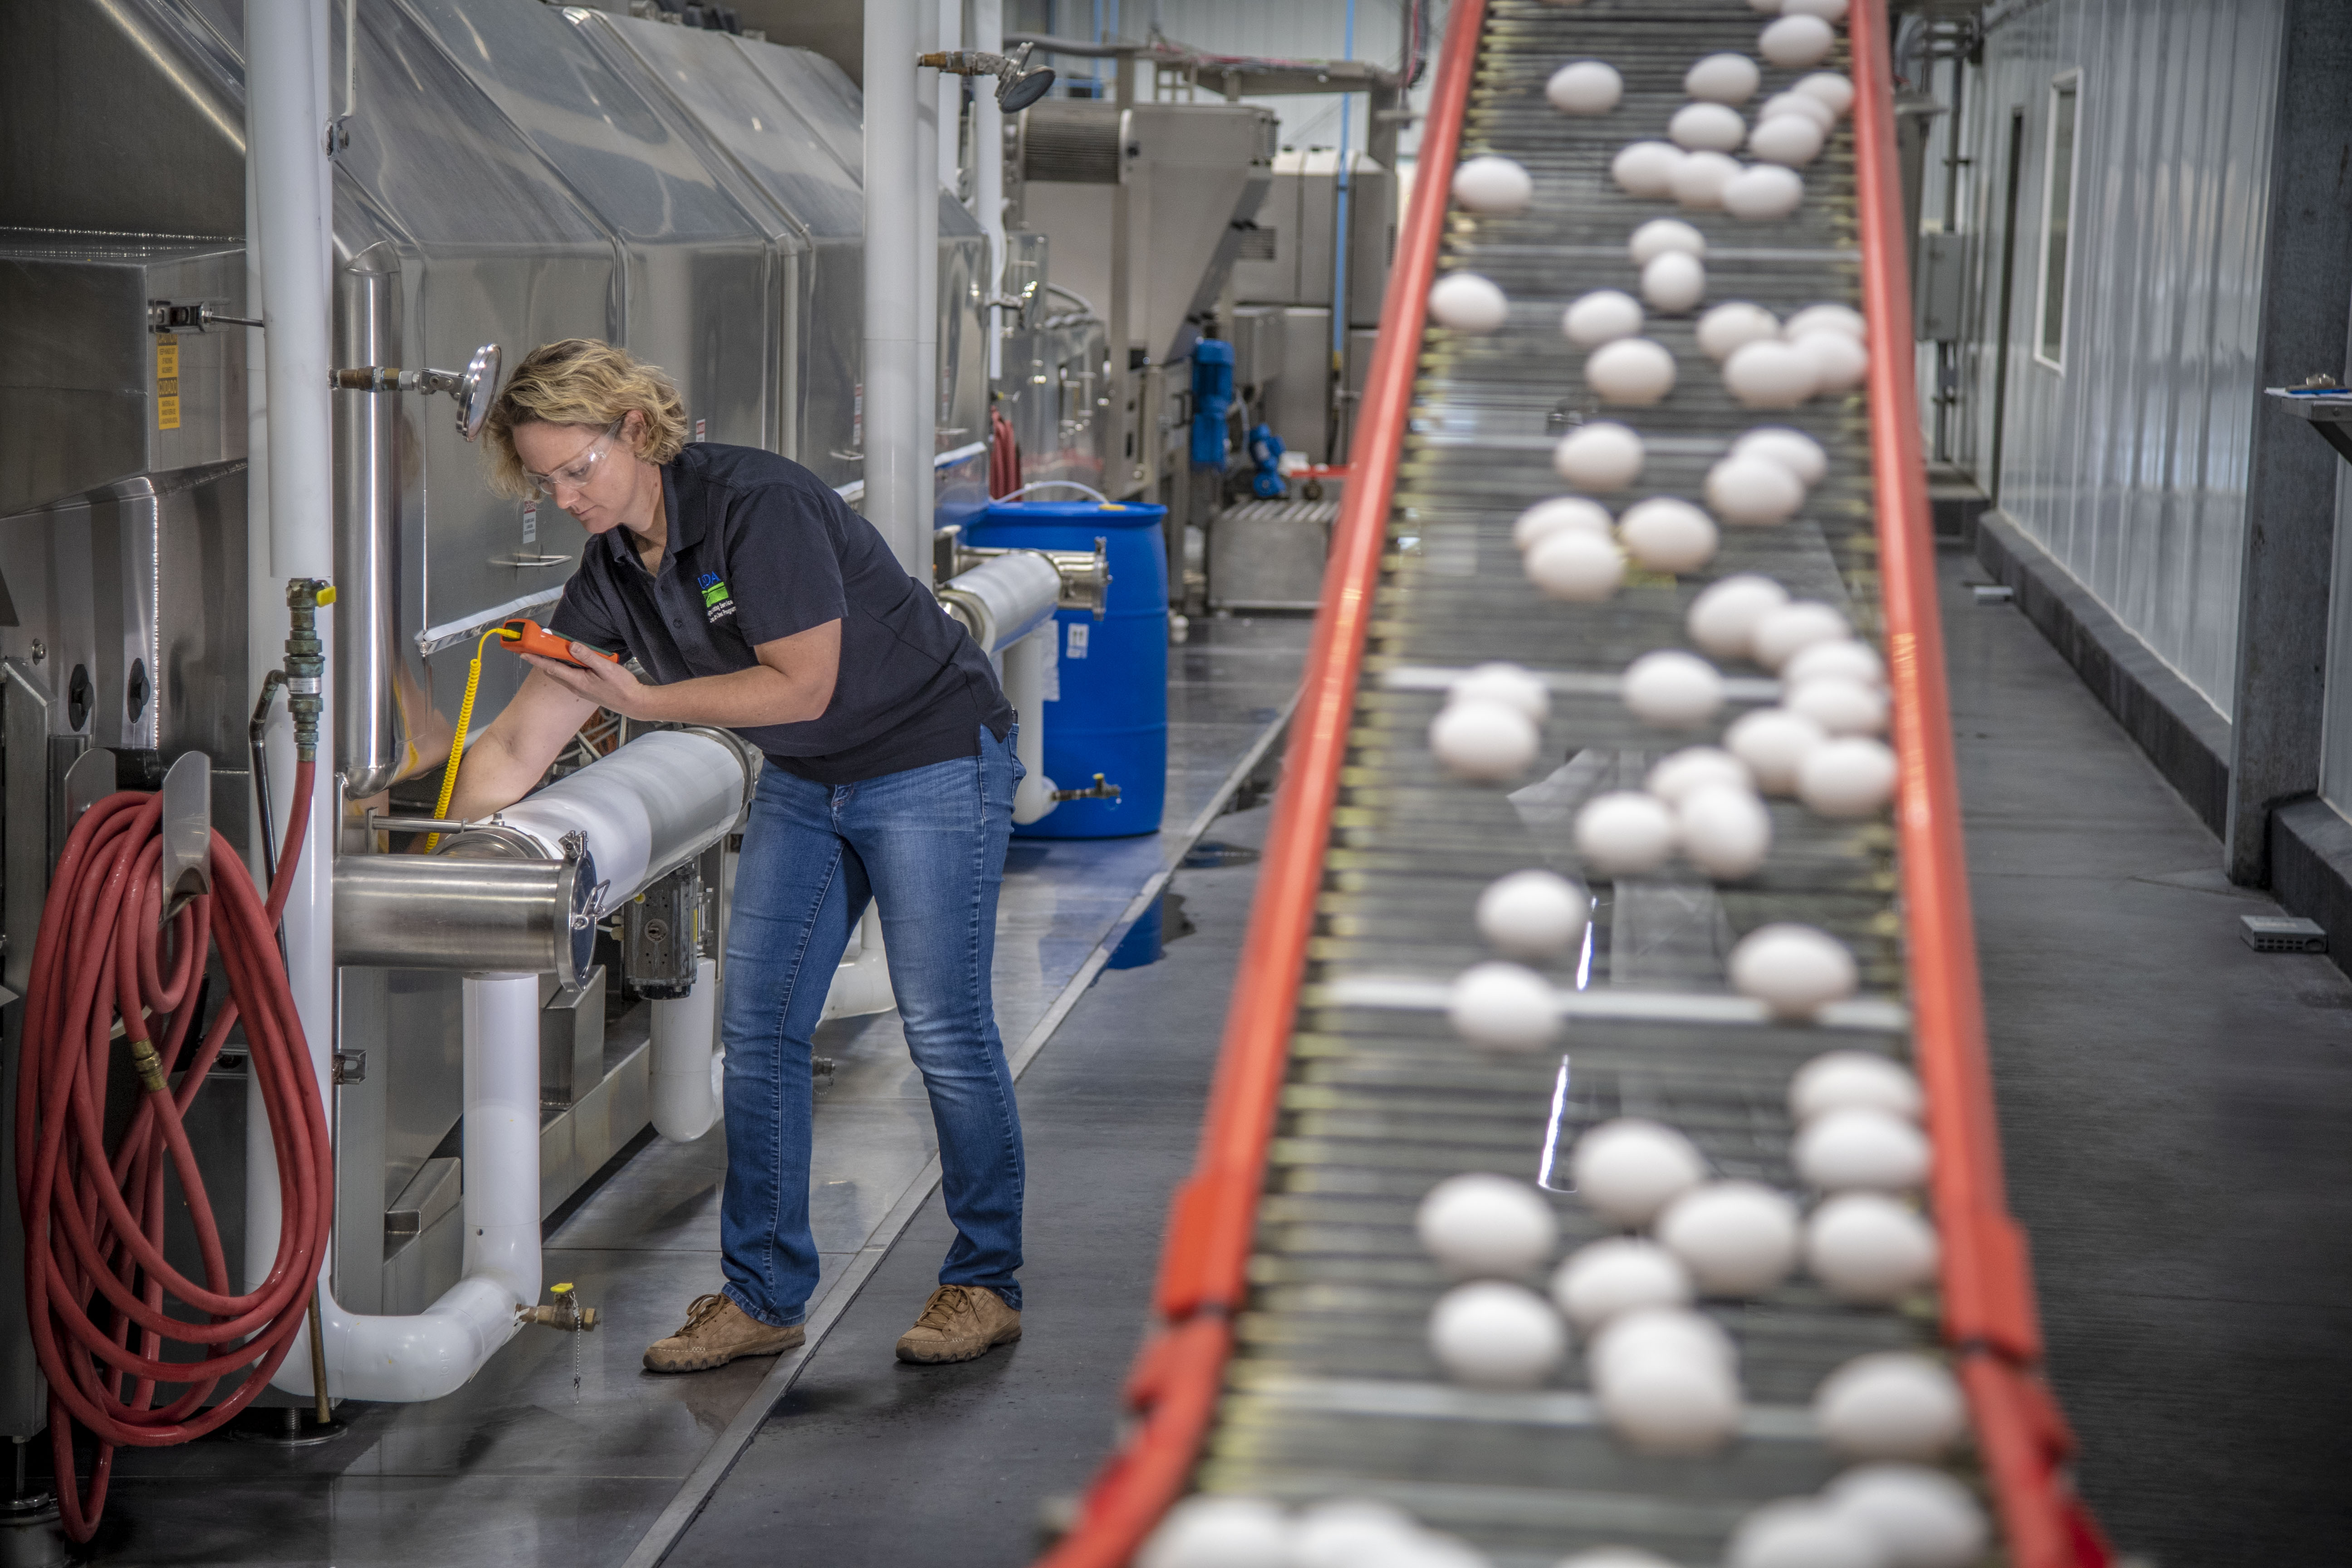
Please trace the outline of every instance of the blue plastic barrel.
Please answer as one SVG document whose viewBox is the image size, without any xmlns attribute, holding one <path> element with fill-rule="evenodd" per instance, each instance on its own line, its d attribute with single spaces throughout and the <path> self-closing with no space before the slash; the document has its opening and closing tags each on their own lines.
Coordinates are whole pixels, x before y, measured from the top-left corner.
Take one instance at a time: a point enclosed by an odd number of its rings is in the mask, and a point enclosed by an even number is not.
<svg viewBox="0 0 2352 1568">
<path fill-rule="evenodd" d="M 1110 582 L 1103 620 L 1086 609 L 1057 611 L 1059 700 L 1045 703 L 1044 759 L 1046 773 L 1061 789 L 1090 788 L 1097 773 L 1121 791 L 1116 799 L 1067 800 L 1037 822 L 1014 827 L 1016 836 L 1036 838 L 1091 838 L 1150 834 L 1160 829 L 1165 797 L 1168 730 L 1168 591 L 1161 505 L 1143 503 L 1106 504 L 1081 500 L 992 503 L 965 531 L 975 547 L 1016 547 L 1092 552 L 1098 538 L 1106 541 Z"/>
</svg>

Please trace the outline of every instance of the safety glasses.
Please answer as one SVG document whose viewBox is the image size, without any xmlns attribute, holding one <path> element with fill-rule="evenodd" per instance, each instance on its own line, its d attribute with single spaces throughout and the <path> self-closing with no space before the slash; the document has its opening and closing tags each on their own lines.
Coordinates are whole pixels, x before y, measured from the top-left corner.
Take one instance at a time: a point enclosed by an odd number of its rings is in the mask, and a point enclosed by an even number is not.
<svg viewBox="0 0 2352 1568">
<path fill-rule="evenodd" d="M 548 475 L 524 469 L 524 478 L 542 493 L 551 497 L 558 484 L 579 490 L 591 480 L 597 466 L 609 452 L 625 420 L 626 415 L 616 420 L 578 458 Z"/>
</svg>

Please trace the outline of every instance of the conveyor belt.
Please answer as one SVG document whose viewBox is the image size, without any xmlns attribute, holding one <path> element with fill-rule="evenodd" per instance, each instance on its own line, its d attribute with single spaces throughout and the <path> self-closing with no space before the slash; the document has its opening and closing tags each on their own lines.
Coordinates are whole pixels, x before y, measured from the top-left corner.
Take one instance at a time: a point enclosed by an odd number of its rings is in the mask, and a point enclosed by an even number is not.
<svg viewBox="0 0 2352 1568">
<path fill-rule="evenodd" d="M 1304 1501 L 1339 1494 L 1381 1496 L 1515 1566 L 1605 1542 L 1646 1546 L 1682 1564 L 1717 1562 L 1727 1531 L 1759 1503 L 1818 1489 L 1843 1466 L 1814 1431 L 1807 1402 L 1830 1370 L 1867 1351 L 1955 1344 L 1979 1439 L 1953 1468 L 1994 1500 L 2016 1563 L 2098 1562 L 2096 1535 L 2054 1473 L 2064 1433 L 2031 1369 L 2038 1349 L 2020 1247 L 2000 1202 L 1931 595 L 1896 215 L 1883 10 L 1861 5 L 1829 66 L 1854 75 L 1862 98 L 1806 174 L 1807 201 L 1790 219 L 1749 224 L 1706 213 L 1708 300 L 1853 304 L 1873 319 L 1871 391 L 1763 417 L 1733 402 L 1684 318 L 1653 318 L 1647 331 L 1675 354 L 1679 385 L 1660 406 L 1603 410 L 1555 324 L 1567 301 L 1593 288 L 1637 288 L 1625 237 L 1670 207 L 1621 194 L 1607 169 L 1625 141 L 1662 134 L 1691 61 L 1717 49 L 1753 53 L 1760 17 L 1744 4 L 1458 2 L 1423 142 L 1422 192 L 1403 237 L 1297 736 L 1199 1174 L 1178 1201 L 1158 1303 L 1170 1326 L 1139 1363 L 1130 1396 L 1147 1418 L 1050 1563 L 1116 1564 L 1184 1486 Z M 1895 1310 L 1845 1306 L 1801 1278 L 1751 1301 L 1706 1306 L 1739 1340 L 1748 1412 L 1738 1440 L 1710 1459 L 1643 1458 L 1600 1422 L 1577 1357 L 1540 1392 L 1491 1394 L 1448 1383 L 1423 1344 L 1429 1309 L 1447 1283 L 1413 1237 L 1413 1206 L 1444 1175 L 1490 1169 L 1567 1187 L 1554 1165 L 1583 1127 L 1622 1113 L 1657 1117 L 1691 1135 L 1718 1172 L 1794 1191 L 1785 1087 L 1796 1066 L 1837 1044 L 1914 1058 L 1931 1093 L 1945 1289 Z M 1775 801 L 1773 856 L 1756 877 L 1717 889 L 1688 870 L 1592 886 L 1599 901 L 1591 944 L 1551 975 L 1581 994 L 1559 1050 L 1518 1058 L 1470 1051 L 1444 1020 L 1443 982 L 1483 958 L 1471 905 L 1493 878 L 1534 864 L 1580 874 L 1569 820 L 1590 793 L 1637 785 L 1651 761 L 1695 739 L 1642 727 L 1614 695 L 1611 679 L 1640 653 L 1685 646 L 1683 612 L 1709 580 L 1745 570 L 1840 605 L 1894 666 L 1904 790 L 1895 819 L 1839 824 Z M 1562 428 L 1593 416 L 1633 423 L 1651 453 L 1639 492 L 1692 497 L 1735 436 L 1761 422 L 1796 425 L 1830 452 L 1830 476 L 1786 526 L 1727 530 L 1715 562 L 1676 582 L 1642 578 L 1598 606 L 1548 603 L 1524 579 L 1509 528 L 1526 505 L 1561 489 L 1549 461 Z M 1561 773 L 1515 795 L 1447 777 L 1425 742 L 1449 670 L 1507 658 L 1554 678 L 1546 750 Z M 1738 933 L 1783 919 L 1832 931 L 1861 960 L 1863 995 L 1832 1022 L 1768 1025 L 1729 1006 L 1723 959 Z M 1535 176 L 1534 207 L 1509 218 L 1442 210 L 1442 170 L 1479 153 L 1507 154 Z M 1511 326 L 1487 337 L 1423 324 L 1429 279 L 1458 268 L 1484 273 L 1510 295 Z M 1625 78 L 1625 101 L 1606 118 L 1564 119 L 1543 100 L 1549 73 L 1577 57 L 1605 58 Z M 1563 1196 L 1563 1251 L 1612 1228 Z M 1738 666 L 1727 720 L 1771 693 L 1764 671 Z M 1765 66 L 1766 96 L 1803 74 Z"/>
</svg>

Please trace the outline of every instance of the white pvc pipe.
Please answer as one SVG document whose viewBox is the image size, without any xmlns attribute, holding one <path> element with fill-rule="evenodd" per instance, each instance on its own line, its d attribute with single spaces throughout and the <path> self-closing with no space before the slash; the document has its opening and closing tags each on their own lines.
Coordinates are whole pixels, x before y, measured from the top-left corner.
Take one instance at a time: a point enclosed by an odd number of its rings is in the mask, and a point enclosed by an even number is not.
<svg viewBox="0 0 2352 1568">
<path fill-rule="evenodd" d="M 268 384 L 267 469 L 271 498 L 269 538 L 273 576 L 329 578 L 332 574 L 330 271 L 331 246 L 325 159 L 327 12 L 324 0 L 247 0 L 246 33 L 248 54 L 247 145 L 256 185 L 263 280 L 264 353 Z"/>
<path fill-rule="evenodd" d="M 939 93 L 919 91 L 915 181 L 918 206 L 916 306 L 919 340 L 915 363 L 915 424 L 911 437 L 923 467 L 922 480 L 916 491 L 917 535 L 928 554 L 933 531 L 938 481 L 933 459 L 938 449 L 940 372 L 939 316 L 939 225 L 941 173 L 940 141 L 937 127 L 940 100 Z M 941 46 L 938 7 L 919 2 L 918 52 L 933 52 Z M 918 571 L 919 579 L 929 584 L 932 574 Z M 948 79 L 943 72 L 930 71 L 933 80 Z"/>
<path fill-rule="evenodd" d="M 916 184 L 917 0 L 866 0 L 863 52 L 864 336 L 864 513 L 884 535 L 905 570 L 924 583 L 929 582 L 930 542 L 916 499 L 930 490 L 929 443 L 914 444 L 919 411 L 917 375 L 919 291 L 919 216 L 923 195 L 936 203 L 936 194 Z"/>
<path fill-rule="evenodd" d="M 973 123 L 974 211 L 987 237 L 984 298 L 992 300 L 1001 296 L 1005 247 L 1003 178 L 1003 116 L 992 80 L 981 78 L 976 85 Z M 971 47 L 983 53 L 1003 52 L 1003 0 L 972 0 L 974 27 Z M 1001 353 L 1002 311 L 993 303 L 988 307 L 988 373 L 992 382 L 1002 376 Z"/>
<path fill-rule="evenodd" d="M 1005 647 L 1003 656 L 1003 689 L 1014 710 L 1019 729 L 1015 753 L 1026 773 L 1015 791 L 1012 820 L 1019 826 L 1037 821 L 1053 811 L 1058 803 L 1052 798 L 1056 784 L 1045 774 L 1044 761 L 1045 675 L 1048 660 L 1055 655 L 1058 622 L 1048 618 L 1039 628 Z"/>
<path fill-rule="evenodd" d="M 717 964 L 705 957 L 698 961 L 692 990 L 685 997 L 656 999 L 652 1004 L 649 1084 L 650 1118 L 657 1133 L 667 1142 L 691 1142 L 705 1135 L 716 1120 L 719 1111 L 712 1059 L 717 1045 Z"/>
<path fill-rule="evenodd" d="M 423 1312 L 410 1317 L 348 1313 L 327 1293 L 320 1300 L 330 1394 L 333 1398 L 413 1403 L 438 1398 L 461 1387 L 519 1330 L 519 1312 L 537 1301 L 541 1288 L 539 1076 L 539 979 L 530 973 L 467 975 L 463 982 L 464 1075 L 464 1257 L 462 1279 Z M 309 1396 L 313 1392 L 306 1326 L 273 1381 L 276 1388 Z"/>
<path fill-rule="evenodd" d="M 942 187 L 961 201 L 961 101 L 966 79 L 950 72 L 936 72 L 937 140 L 936 168 Z M 936 33 L 925 50 L 954 51 L 962 47 L 962 0 L 937 0 Z"/>
</svg>

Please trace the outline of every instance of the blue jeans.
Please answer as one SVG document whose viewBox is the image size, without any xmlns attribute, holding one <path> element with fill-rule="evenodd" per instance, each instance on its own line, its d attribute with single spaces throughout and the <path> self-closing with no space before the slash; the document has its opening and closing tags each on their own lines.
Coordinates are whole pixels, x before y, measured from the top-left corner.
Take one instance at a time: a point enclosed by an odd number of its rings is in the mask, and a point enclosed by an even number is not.
<svg viewBox="0 0 2352 1568">
<path fill-rule="evenodd" d="M 940 1283 L 990 1288 L 1018 1310 L 1024 1162 L 1013 1085 L 992 1010 L 991 979 L 997 898 L 1010 835 L 1013 792 L 1022 774 L 1011 732 L 1001 742 L 982 727 L 978 754 L 834 787 L 768 765 L 761 774 L 744 835 L 729 926 L 723 1023 L 728 1167 L 720 1211 L 725 1295 L 752 1317 L 774 1326 L 800 1323 L 819 1279 L 819 1258 L 809 1223 L 813 1037 L 833 975 L 869 897 L 877 900 L 892 985 L 910 1054 L 925 1080 L 940 1148 L 945 1207 L 958 1232 L 939 1276 Z"/>
</svg>

